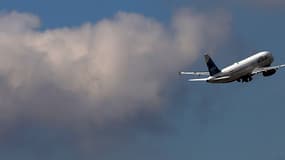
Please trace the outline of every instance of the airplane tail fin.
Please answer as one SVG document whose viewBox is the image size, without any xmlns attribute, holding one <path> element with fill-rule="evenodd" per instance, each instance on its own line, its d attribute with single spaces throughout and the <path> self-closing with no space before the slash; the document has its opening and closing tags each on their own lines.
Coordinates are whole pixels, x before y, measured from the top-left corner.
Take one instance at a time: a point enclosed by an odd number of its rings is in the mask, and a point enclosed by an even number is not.
<svg viewBox="0 0 285 160">
<path fill-rule="evenodd" d="M 220 70 L 215 64 L 209 55 L 206 54 L 204 57 L 205 57 L 205 61 L 207 65 L 210 75 L 211 76 L 212 76 L 222 71 L 220 71 Z"/>
</svg>

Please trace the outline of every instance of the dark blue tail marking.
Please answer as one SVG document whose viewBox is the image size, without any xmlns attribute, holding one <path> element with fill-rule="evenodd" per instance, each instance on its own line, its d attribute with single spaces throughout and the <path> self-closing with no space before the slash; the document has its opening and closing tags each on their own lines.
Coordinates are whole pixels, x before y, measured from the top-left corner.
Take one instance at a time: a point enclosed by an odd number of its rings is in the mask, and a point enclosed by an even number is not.
<svg viewBox="0 0 285 160">
<path fill-rule="evenodd" d="M 220 70 L 215 64 L 209 55 L 205 55 L 205 61 L 207 65 L 210 75 L 211 76 L 215 75 L 216 74 L 222 72 Z"/>
</svg>

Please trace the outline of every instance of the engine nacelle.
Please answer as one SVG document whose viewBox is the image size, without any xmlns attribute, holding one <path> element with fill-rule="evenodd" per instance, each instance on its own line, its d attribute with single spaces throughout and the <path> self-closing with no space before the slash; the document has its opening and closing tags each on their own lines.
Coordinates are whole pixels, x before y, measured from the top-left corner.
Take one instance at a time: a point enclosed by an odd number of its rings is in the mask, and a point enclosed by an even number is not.
<svg viewBox="0 0 285 160">
<path fill-rule="evenodd" d="M 276 69 L 270 69 L 272 70 L 264 71 L 263 72 L 263 76 L 268 77 L 266 76 L 270 76 L 276 73 Z"/>
</svg>

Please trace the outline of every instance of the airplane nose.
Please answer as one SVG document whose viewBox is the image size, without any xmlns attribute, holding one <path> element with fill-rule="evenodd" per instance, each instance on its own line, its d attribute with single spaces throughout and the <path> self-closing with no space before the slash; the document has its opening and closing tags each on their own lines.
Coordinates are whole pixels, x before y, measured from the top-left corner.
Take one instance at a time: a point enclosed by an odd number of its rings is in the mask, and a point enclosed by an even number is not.
<svg viewBox="0 0 285 160">
<path fill-rule="evenodd" d="M 268 56 L 271 62 L 271 64 L 274 60 L 274 59 L 273 55 L 269 52 L 268 51 Z"/>
<path fill-rule="evenodd" d="M 272 54 L 270 54 L 271 60 L 271 64 L 274 60 L 274 56 L 273 58 Z"/>
</svg>

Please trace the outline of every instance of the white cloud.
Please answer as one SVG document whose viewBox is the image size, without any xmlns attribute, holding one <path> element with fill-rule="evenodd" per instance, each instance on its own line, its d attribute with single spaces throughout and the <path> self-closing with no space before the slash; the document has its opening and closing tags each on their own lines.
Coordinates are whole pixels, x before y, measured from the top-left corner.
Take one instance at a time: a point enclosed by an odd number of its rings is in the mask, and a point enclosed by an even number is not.
<svg viewBox="0 0 285 160">
<path fill-rule="evenodd" d="M 40 21 L 38 17 L 34 16 L 35 15 L 24 13 L 26 14 L 15 12 L 16 11 L 8 13 L 4 12 L 0 12 L 0 22 L 1 20 L 0 27 L 0 32 L 10 32 L 8 33 L 15 32 L 20 32 L 31 31 L 36 28 L 40 25 Z"/>
<path fill-rule="evenodd" d="M 9 127 L 10 120 L 15 124 L 20 117 L 25 117 L 49 123 L 56 122 L 57 125 L 66 124 L 83 126 L 89 122 L 99 125 L 127 120 L 135 116 L 139 111 L 156 112 L 163 108 L 164 97 L 160 94 L 171 76 L 176 76 L 177 71 L 194 62 L 203 48 L 214 49 L 226 40 L 229 29 L 229 18 L 223 13 L 216 13 L 212 15 L 197 14 L 185 9 L 178 12 L 174 17 L 171 27 L 167 27 L 155 20 L 138 14 L 120 12 L 112 18 L 102 20 L 95 24 L 87 23 L 79 27 L 69 27 L 40 31 L 36 29 L 40 25 L 39 18 L 34 15 L 14 12 L 0 14 L 0 85 L 2 89 L 1 94 L 0 118 L 5 119 Z"/>
</svg>

